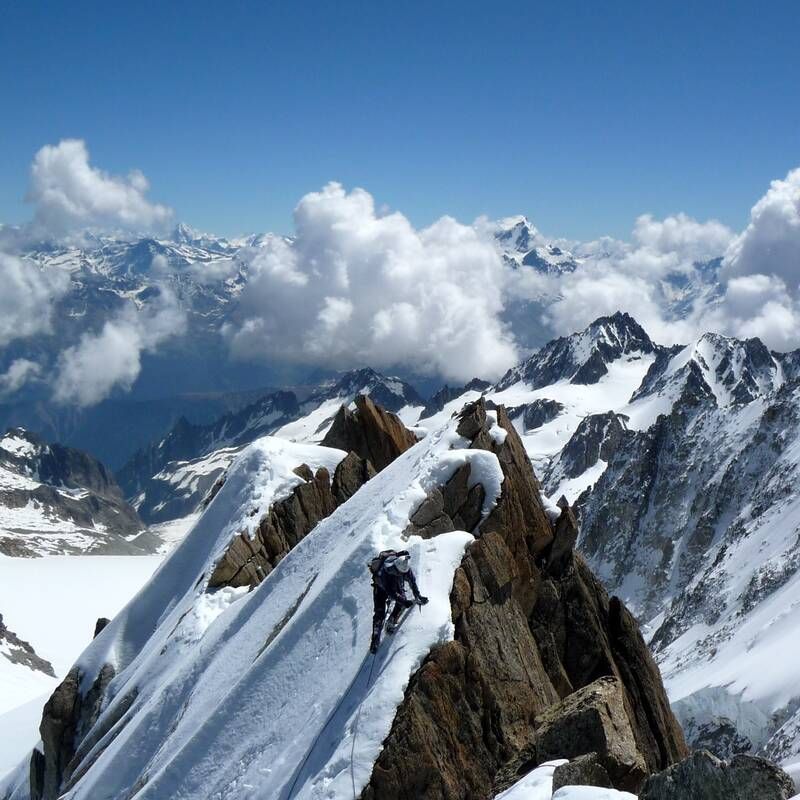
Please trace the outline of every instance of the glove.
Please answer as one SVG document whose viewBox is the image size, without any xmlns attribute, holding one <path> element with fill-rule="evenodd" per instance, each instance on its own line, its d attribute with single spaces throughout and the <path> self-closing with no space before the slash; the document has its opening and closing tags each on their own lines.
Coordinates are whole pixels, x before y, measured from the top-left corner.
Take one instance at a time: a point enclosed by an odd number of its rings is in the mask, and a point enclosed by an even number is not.
<svg viewBox="0 0 800 800">
<path fill-rule="evenodd" d="M 429 601 L 427 597 L 423 596 L 419 596 L 417 599 L 418 605 L 422 606 L 426 605 Z"/>
</svg>

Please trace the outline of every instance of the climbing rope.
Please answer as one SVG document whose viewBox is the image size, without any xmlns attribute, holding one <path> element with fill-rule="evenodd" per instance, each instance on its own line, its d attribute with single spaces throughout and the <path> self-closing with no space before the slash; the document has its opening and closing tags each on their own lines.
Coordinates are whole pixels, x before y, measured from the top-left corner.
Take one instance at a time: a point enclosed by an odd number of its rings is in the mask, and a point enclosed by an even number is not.
<svg viewBox="0 0 800 800">
<path fill-rule="evenodd" d="M 358 727 L 363 702 L 359 704 L 353 727 L 353 733 L 351 751 L 351 761 L 350 768 L 353 793 L 353 800 L 358 800 L 356 793 L 354 770 L 354 753 Z M 372 660 L 365 692 L 368 691 L 371 684 L 376 659 L 373 653 Z"/>
<path fill-rule="evenodd" d="M 349 695 L 362 672 L 366 659 L 365 658 L 351 682 L 336 705 L 328 716 L 324 725 L 308 750 L 296 772 L 294 779 L 285 797 L 288 800 L 292 800 L 295 788 L 302 774 L 304 769 L 320 738 L 340 709 L 345 700 Z M 372 655 L 373 661 L 370 670 L 367 687 L 371 681 L 375 658 Z M 359 705 L 359 715 L 360 713 L 361 703 Z"/>
</svg>

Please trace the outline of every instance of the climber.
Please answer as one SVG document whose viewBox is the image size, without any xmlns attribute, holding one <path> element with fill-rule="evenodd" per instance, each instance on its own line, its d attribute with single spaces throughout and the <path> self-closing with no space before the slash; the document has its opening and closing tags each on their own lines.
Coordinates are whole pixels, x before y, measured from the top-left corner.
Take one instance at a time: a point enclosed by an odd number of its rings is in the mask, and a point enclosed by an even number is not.
<svg viewBox="0 0 800 800">
<path fill-rule="evenodd" d="M 410 563 L 410 554 L 406 551 L 385 550 L 370 561 L 369 566 L 372 576 L 374 606 L 372 638 L 369 651 L 375 653 L 378 649 L 387 609 L 387 603 L 393 601 L 394 605 L 387 623 L 387 632 L 391 634 L 396 630 L 403 612 L 415 603 L 421 606 L 428 602 L 428 598 L 420 594 Z M 406 581 L 410 585 L 414 598 L 413 602 L 407 598 L 405 588 Z"/>
</svg>

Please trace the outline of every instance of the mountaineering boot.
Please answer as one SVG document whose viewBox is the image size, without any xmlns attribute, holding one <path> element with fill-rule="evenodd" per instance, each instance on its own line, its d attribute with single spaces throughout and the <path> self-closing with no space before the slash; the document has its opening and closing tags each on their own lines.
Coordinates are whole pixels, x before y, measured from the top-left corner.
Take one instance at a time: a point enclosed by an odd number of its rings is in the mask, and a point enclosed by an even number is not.
<svg viewBox="0 0 800 800">
<path fill-rule="evenodd" d="M 382 624 L 380 625 L 374 624 L 373 629 L 372 636 L 370 646 L 370 652 L 374 654 L 377 652 L 379 646 L 382 628 Z"/>
</svg>

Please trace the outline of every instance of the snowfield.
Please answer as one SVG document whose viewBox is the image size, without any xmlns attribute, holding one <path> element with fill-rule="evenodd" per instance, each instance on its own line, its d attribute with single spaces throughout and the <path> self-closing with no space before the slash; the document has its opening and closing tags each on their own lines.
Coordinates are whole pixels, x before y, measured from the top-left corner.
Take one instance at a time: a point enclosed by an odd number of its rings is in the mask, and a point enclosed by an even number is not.
<svg viewBox="0 0 800 800">
<path fill-rule="evenodd" d="M 85 646 L 90 642 L 98 616 L 113 617 L 147 581 L 162 560 L 162 556 L 47 556 L 35 559 L 12 558 L 0 555 L 0 610 L 8 627 L 33 646 L 37 653 L 52 663 L 57 678 L 10 662 L 0 654 L 0 776 L 11 770 L 36 742 L 43 705 Z"/>
</svg>

